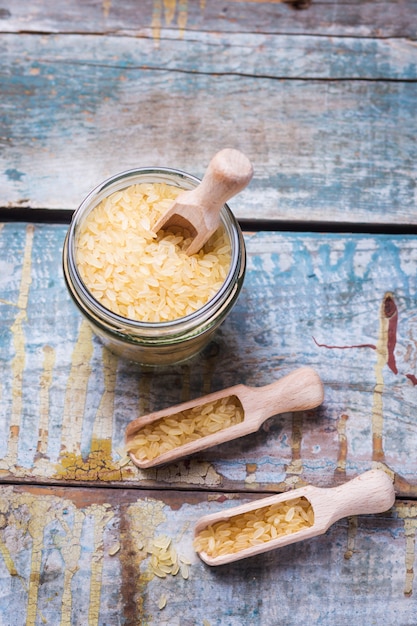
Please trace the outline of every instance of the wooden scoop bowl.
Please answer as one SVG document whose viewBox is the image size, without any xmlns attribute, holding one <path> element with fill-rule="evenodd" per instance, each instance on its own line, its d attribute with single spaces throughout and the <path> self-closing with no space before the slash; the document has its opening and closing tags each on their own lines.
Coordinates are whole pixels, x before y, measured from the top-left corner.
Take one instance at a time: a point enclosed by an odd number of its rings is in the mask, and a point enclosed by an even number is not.
<svg viewBox="0 0 417 626">
<path fill-rule="evenodd" d="M 250 181 L 253 175 L 253 168 L 248 158 L 238 150 L 232 149 L 223 149 L 213 157 L 202 180 L 198 186 L 192 190 L 186 191 L 179 195 L 170 208 L 156 223 L 153 229 L 155 233 L 162 229 L 168 229 L 175 226 L 185 230 L 191 235 L 192 241 L 185 251 L 188 255 L 196 254 L 220 226 L 220 212 L 224 204 L 232 197 L 242 190 Z"/>
<path fill-rule="evenodd" d="M 313 525 L 287 535 L 280 536 L 267 542 L 247 548 L 235 553 L 229 553 L 216 557 L 210 556 L 204 551 L 198 553 L 201 559 L 210 566 L 220 565 L 236 561 L 325 533 L 332 524 L 344 517 L 355 515 L 380 513 L 390 509 L 396 499 L 392 481 L 383 470 L 370 470 L 340 486 L 331 488 L 318 488 L 310 485 L 285 493 L 268 497 L 243 505 L 231 508 L 220 513 L 210 514 L 199 519 L 195 527 L 195 537 L 209 525 L 228 520 L 234 516 L 299 497 L 304 497 L 310 502 L 314 513 L 314 521 Z"/>
<path fill-rule="evenodd" d="M 316 407 L 322 403 L 324 394 L 322 381 L 313 368 L 303 367 L 266 386 L 255 388 L 242 385 L 238 385 L 165 409 L 135 419 L 126 427 L 125 438 L 127 449 L 137 433 L 146 426 L 168 416 L 174 416 L 182 411 L 207 404 L 223 398 L 234 396 L 239 400 L 243 409 L 243 421 L 239 423 L 193 441 L 184 444 L 162 454 L 151 460 L 139 460 L 131 450 L 129 454 L 134 464 L 141 468 L 147 468 L 170 462 L 216 445 L 257 431 L 267 418 L 280 413 L 306 410 Z"/>
</svg>

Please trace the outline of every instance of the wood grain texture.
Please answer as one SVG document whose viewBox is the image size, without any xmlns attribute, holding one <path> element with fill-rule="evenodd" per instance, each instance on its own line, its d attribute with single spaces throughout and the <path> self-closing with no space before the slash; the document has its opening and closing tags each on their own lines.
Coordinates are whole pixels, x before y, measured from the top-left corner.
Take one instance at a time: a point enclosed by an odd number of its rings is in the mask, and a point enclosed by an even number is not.
<svg viewBox="0 0 417 626">
<path fill-rule="evenodd" d="M 274 0 L 249 0 L 245 2 L 238 0 L 141 0 L 139 12 L 136 0 L 126 0 L 119 2 L 108 0 L 58 0 L 52 4 L 44 0 L 33 0 L 29 5 L 23 0 L 4 0 L 0 11 L 1 31 L 6 32 L 98 33 L 105 34 L 126 32 L 138 35 L 162 28 L 182 32 L 215 31 L 227 33 L 241 32 L 250 34 L 255 32 L 352 36 L 403 37 L 415 38 L 415 22 L 417 15 L 417 3 L 413 0 L 398 2 L 394 0 L 383 0 L 376 3 L 371 0 L 357 1 L 329 0 L 297 2 Z M 293 10 L 296 5 L 306 7 L 305 10 Z"/>
<path fill-rule="evenodd" d="M 417 434 L 415 385 L 417 381 L 416 363 L 417 239 L 412 236 L 380 236 L 259 233 L 247 236 L 248 266 L 243 290 L 235 307 L 206 351 L 186 365 L 145 372 L 138 366 L 114 357 L 98 343 L 70 300 L 62 276 L 60 262 L 65 226 L 5 224 L 0 233 L 1 369 L 0 429 L 7 435 L 0 441 L 0 469 L 3 480 L 96 484 L 111 484 L 256 491 L 282 491 L 308 483 L 329 487 L 372 467 L 383 467 L 394 477 L 398 495 L 411 497 L 417 493 L 415 448 Z M 270 418 L 256 434 L 207 450 L 185 461 L 156 469 L 138 470 L 127 461 L 124 451 L 124 432 L 128 423 L 137 416 L 236 384 L 263 386 L 305 364 L 316 368 L 325 386 L 325 399 L 321 409 Z"/>
<path fill-rule="evenodd" d="M 416 507 L 409 501 L 397 502 L 391 511 L 383 514 L 354 517 L 337 522 L 324 535 L 234 564 L 213 569 L 203 565 L 192 549 L 193 528 L 198 516 L 245 501 L 241 496 L 232 493 L 226 500 L 221 494 L 171 493 L 130 490 L 1 486 L 0 491 L 0 623 L 12 626 L 65 623 L 80 626 L 84 624 L 134 626 L 138 624 L 181 626 L 205 625 L 258 626 L 295 625 L 306 621 L 306 611 L 311 621 L 322 626 L 349 626 L 353 615 L 357 626 L 367 626 L 373 622 L 409 626 L 414 623 L 416 602 L 412 593 L 416 585 L 412 571 L 415 560 Z M 156 576 L 152 568 L 150 552 L 162 535 L 169 538 L 179 557 L 190 563 L 175 575 Z M 162 610 L 158 606 L 165 595 L 166 605 Z"/>
<path fill-rule="evenodd" d="M 208 348 L 191 363 L 149 372 L 104 350 L 71 302 L 61 272 L 61 253 L 66 227 L 35 224 L 29 215 L 26 223 L 0 223 L 0 621 L 0 626 L 90 626 L 155 624 L 174 626 L 289 626 L 309 622 L 322 626 L 414 625 L 416 612 L 417 364 L 417 239 L 415 235 L 349 235 L 298 232 L 245 234 L 249 266 L 238 303 Z M 22 217 L 26 209 L 74 209 L 97 183 L 121 170 L 146 165 L 174 166 L 201 177 L 213 153 L 227 145 L 245 151 L 256 168 L 251 186 L 229 205 L 239 218 L 299 223 L 343 222 L 391 232 L 392 224 L 415 232 L 417 195 L 416 36 L 417 1 L 302 1 L 298 11 L 291 2 L 242 0 L 55 0 L 5 0 L 0 9 L 0 213 Z M 192 525 L 200 516 L 263 496 L 309 484 L 324 487 L 339 485 L 370 468 L 381 468 L 393 478 L 397 499 L 389 513 L 341 519 L 322 536 L 233 565 L 209 569 L 192 553 Z M 257 433 L 157 469 L 137 470 L 126 457 L 123 441 L 126 424 L 139 415 L 236 384 L 267 385 L 304 364 L 316 368 L 325 384 L 325 401 L 320 409 L 270 417 Z M 150 551 L 163 533 L 184 559 L 179 573 L 160 578 L 152 568 Z"/>
<path fill-rule="evenodd" d="M 181 11 L 174 1 L 159 16 L 160 29 L 152 29 L 151 2 L 145 5 L 137 18 L 149 26 L 138 33 L 104 29 L 105 11 L 114 9 L 108 4 L 63 5 L 61 13 L 40 4 L 25 16 L 28 34 L 13 19 L 23 20 L 20 3 L 13 5 L 3 23 L 16 25 L 0 36 L 1 74 L 0 207 L 74 209 L 94 186 L 113 174 L 137 166 L 161 165 L 176 167 L 201 177 L 212 155 L 224 146 L 240 148 L 254 163 L 255 175 L 249 188 L 229 204 L 239 218 L 386 224 L 416 224 L 416 86 L 417 48 L 406 30 L 401 35 L 380 31 L 370 34 L 359 19 L 361 11 L 370 11 L 370 4 L 343 5 L 347 11 L 359 12 L 356 31 L 323 37 L 320 19 L 312 12 L 330 8 L 325 4 L 298 12 L 281 3 L 229 2 L 225 7 L 235 28 L 226 28 L 220 7 L 206 14 L 198 3 L 187 3 L 186 12 L 202 13 L 190 30 L 191 15 L 183 29 L 171 28 Z M 265 29 L 254 25 L 252 30 L 236 28 L 240 19 L 248 25 L 248 3 L 252 13 L 275 25 L 280 14 L 317 19 L 317 32 Z M 386 11 L 384 20 L 397 9 L 396 25 L 410 19 L 416 3 L 406 3 L 401 11 L 396 3 L 386 3 L 377 9 Z M 94 24 L 94 33 L 76 31 L 83 15 L 86 24 Z M 125 26 L 130 5 L 115 9 Z M 335 2 L 331 7 L 333 23 L 343 6 Z M 270 11 L 278 12 L 273 20 L 268 17 Z"/>
</svg>

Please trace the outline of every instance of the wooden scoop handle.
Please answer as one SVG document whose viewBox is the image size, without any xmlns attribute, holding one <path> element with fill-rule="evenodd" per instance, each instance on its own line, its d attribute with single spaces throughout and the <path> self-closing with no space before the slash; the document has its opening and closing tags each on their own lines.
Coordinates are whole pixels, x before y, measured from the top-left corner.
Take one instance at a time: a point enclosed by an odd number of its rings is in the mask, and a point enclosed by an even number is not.
<svg viewBox="0 0 417 626">
<path fill-rule="evenodd" d="M 206 224 L 207 230 L 214 230 L 218 227 L 219 221 L 219 214 L 222 207 L 229 199 L 245 188 L 252 178 L 253 172 L 252 164 L 246 156 L 241 152 L 235 149 L 226 148 L 218 152 L 212 159 L 209 164 L 201 183 L 194 189 L 187 193 L 189 200 L 192 195 L 192 204 L 198 204 L 204 210 L 204 220 Z"/>
<path fill-rule="evenodd" d="M 323 504 L 320 507 L 328 506 L 328 521 L 327 526 L 329 526 L 338 520 L 352 515 L 369 514 L 373 514 L 383 512 L 389 509 L 394 504 L 395 498 L 395 493 L 392 480 L 384 470 L 373 469 L 365 472 L 346 483 L 340 486 L 331 488 L 323 491 L 329 491 L 328 496 L 322 500 Z M 321 515 L 326 516 L 326 511 L 320 510 Z"/>
<path fill-rule="evenodd" d="M 245 401 L 245 414 L 256 416 L 256 420 L 259 427 L 263 421 L 274 415 L 287 412 L 305 411 L 317 407 L 323 402 L 324 394 L 323 384 L 317 372 L 312 367 L 301 367 L 271 384 L 261 387 L 250 387 L 250 394 Z"/>
<path fill-rule="evenodd" d="M 177 213 L 176 222 L 180 214 L 188 220 L 188 224 L 192 226 L 193 238 L 185 253 L 189 255 L 196 254 L 216 231 L 220 224 L 220 213 L 223 206 L 230 198 L 246 187 L 253 175 L 253 169 L 250 161 L 244 154 L 237 150 L 228 148 L 220 151 L 213 157 L 200 184 L 194 189 L 183 193 L 178 198 L 172 213 Z"/>
</svg>

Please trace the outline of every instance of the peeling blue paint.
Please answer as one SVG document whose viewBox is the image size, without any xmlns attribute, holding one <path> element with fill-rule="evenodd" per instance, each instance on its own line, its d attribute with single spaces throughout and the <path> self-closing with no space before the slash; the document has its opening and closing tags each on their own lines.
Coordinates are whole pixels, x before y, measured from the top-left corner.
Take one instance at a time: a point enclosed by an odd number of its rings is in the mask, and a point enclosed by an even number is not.
<svg viewBox="0 0 417 626">
<path fill-rule="evenodd" d="M 14 168 L 9 168 L 4 171 L 4 173 L 9 180 L 17 181 L 21 181 L 25 173 L 18 170 Z"/>
</svg>

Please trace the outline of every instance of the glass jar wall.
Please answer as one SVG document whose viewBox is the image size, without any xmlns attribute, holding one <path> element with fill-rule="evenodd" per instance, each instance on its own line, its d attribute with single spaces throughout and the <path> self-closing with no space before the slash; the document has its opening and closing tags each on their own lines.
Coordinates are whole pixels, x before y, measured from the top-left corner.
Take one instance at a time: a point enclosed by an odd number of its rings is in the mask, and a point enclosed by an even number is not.
<svg viewBox="0 0 417 626">
<path fill-rule="evenodd" d="M 224 228 L 231 247 L 231 260 L 229 269 L 223 284 L 214 296 L 200 308 L 189 314 L 170 321 L 158 322 L 143 322 L 118 315 L 101 304 L 92 294 L 82 279 L 77 262 L 77 240 L 84 221 L 95 207 L 103 200 L 116 192 L 141 183 L 165 183 L 187 191 L 199 185 L 199 179 L 178 170 L 166 168 L 141 168 L 117 174 L 100 185 L 92 191 L 74 213 L 64 244 L 63 255 L 63 265 L 66 284 L 75 303 L 82 314 L 90 323 L 95 333 L 107 348 L 119 355 L 147 366 L 169 365 L 183 361 L 195 355 L 207 345 L 236 302 L 243 283 L 246 264 L 246 256 L 244 240 L 238 223 L 227 204 L 221 208 L 221 227 Z"/>
</svg>

